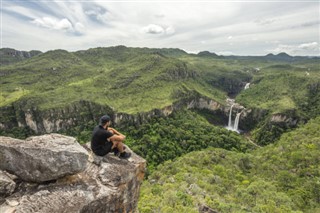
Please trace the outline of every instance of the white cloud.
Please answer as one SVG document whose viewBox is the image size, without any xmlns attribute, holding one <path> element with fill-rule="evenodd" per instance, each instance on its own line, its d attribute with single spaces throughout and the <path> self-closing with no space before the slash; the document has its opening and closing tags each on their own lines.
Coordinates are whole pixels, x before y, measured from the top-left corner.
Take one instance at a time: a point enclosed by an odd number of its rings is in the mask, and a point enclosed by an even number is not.
<svg viewBox="0 0 320 213">
<path fill-rule="evenodd" d="M 59 20 L 54 18 L 48 17 L 44 17 L 40 18 L 37 18 L 32 21 L 30 21 L 38 26 L 50 29 L 59 30 L 73 30 L 72 24 L 71 24 L 69 20 L 64 18 L 64 19 Z"/>
<path fill-rule="evenodd" d="M 183 4 L 179 2 L 163 2 L 159 1 L 151 2 L 122 2 L 93 0 L 89 1 L 53 1 L 45 2 L 39 1 L 35 2 L 23 1 L 4 1 L 2 17 L 3 46 L 24 50 L 39 49 L 43 51 L 57 48 L 70 50 L 81 49 L 86 49 L 99 46 L 111 46 L 115 45 L 138 46 L 160 48 L 167 47 L 180 48 L 190 52 L 194 52 L 207 50 L 211 52 L 229 53 L 241 55 L 263 55 L 273 51 L 285 51 L 289 53 L 304 54 L 318 54 L 319 40 L 319 20 L 318 11 L 319 3 L 294 2 L 290 3 L 266 2 L 261 3 L 249 2 L 213 2 L 206 1 L 196 2 L 188 1 Z M 21 42 L 28 32 L 37 33 L 41 39 L 41 43 L 37 36 L 28 35 L 28 42 Z"/>
<path fill-rule="evenodd" d="M 82 34 L 84 33 L 86 29 L 85 28 L 85 27 L 82 23 L 78 22 L 76 23 L 74 28 L 77 33 Z"/>
<path fill-rule="evenodd" d="M 150 24 L 142 28 L 142 32 L 148 34 L 162 34 L 171 35 L 175 33 L 175 29 L 171 26 L 167 27 L 163 27 L 159 25 L 154 24 Z"/>
<path fill-rule="evenodd" d="M 44 17 L 40 18 L 37 18 L 30 22 L 37 26 L 45 28 L 52 30 L 54 30 L 66 32 L 75 33 L 79 35 L 83 34 L 86 30 L 84 25 L 82 23 L 78 22 L 73 26 L 71 22 L 68 19 L 64 18 L 60 20 L 55 18 L 49 17 Z"/>
<path fill-rule="evenodd" d="M 144 33 L 155 34 L 161 34 L 165 32 L 165 31 L 161 26 L 153 24 L 149 24 L 148 26 L 143 27 L 143 29 L 142 29 Z"/>
<path fill-rule="evenodd" d="M 304 43 L 299 45 L 298 48 L 301 49 L 316 51 L 319 50 L 319 46 L 317 42 L 312 42 L 310 43 Z"/>
<path fill-rule="evenodd" d="M 296 55 L 302 54 L 303 55 L 308 52 L 310 52 L 316 55 L 320 55 L 320 47 L 317 42 L 312 42 L 308 43 L 303 43 L 299 45 L 293 45 L 279 44 L 275 49 L 271 50 L 272 53 L 276 53 L 285 52 L 289 54 Z"/>
</svg>

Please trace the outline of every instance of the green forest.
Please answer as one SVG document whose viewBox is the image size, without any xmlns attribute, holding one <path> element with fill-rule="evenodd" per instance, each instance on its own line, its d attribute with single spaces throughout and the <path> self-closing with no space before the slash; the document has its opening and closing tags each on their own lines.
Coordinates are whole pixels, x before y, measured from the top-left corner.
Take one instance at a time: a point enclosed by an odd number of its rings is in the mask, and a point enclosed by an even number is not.
<svg viewBox="0 0 320 213">
<path fill-rule="evenodd" d="M 226 149 L 210 147 L 201 151 L 194 151 L 176 159 L 167 161 L 157 167 L 157 170 L 153 172 L 143 184 L 138 208 L 142 212 L 199 212 L 198 208 L 203 205 L 218 212 L 320 212 L 320 117 L 311 120 L 305 125 L 289 133 L 283 134 L 281 138 L 273 144 L 252 150 L 232 151 Z"/>
<path fill-rule="evenodd" d="M 185 110 L 173 114 L 167 118 L 161 118 L 152 120 L 150 123 L 142 125 L 138 129 L 134 128 L 129 129 L 126 133 L 127 137 L 126 142 L 133 150 L 135 152 L 146 159 L 148 163 L 148 172 L 152 173 L 158 164 L 171 160 L 188 153 L 194 151 L 205 149 L 209 147 L 222 148 L 227 150 L 231 150 L 239 152 L 244 152 L 249 149 L 254 149 L 254 145 L 246 141 L 246 139 L 233 131 L 229 131 L 223 128 L 211 125 L 207 120 L 196 112 Z"/>
<path fill-rule="evenodd" d="M 213 53 L 205 52 L 191 54 L 179 49 L 130 48 L 123 46 L 93 48 L 81 51 L 71 52 L 63 50 L 55 50 L 42 53 L 37 50 L 29 53 L 30 58 L 13 57 L 10 49 L 0 49 L 0 82 L 1 86 L 0 101 L 0 135 L 21 138 L 54 132 L 76 137 L 79 143 L 87 143 L 101 115 L 108 114 L 112 117 L 113 126 L 127 136 L 125 142 L 133 151 L 147 160 L 147 171 L 141 190 L 138 208 L 140 213 L 165 212 L 212 212 L 320 212 L 320 80 L 319 57 L 294 57 L 284 54 L 269 56 L 219 56 Z M 239 122 L 239 132 L 226 130 L 231 105 L 228 99 L 233 99 L 235 105 L 232 112 L 233 120 L 237 113 L 242 112 Z M 249 82 L 250 88 L 243 89 Z"/>
</svg>

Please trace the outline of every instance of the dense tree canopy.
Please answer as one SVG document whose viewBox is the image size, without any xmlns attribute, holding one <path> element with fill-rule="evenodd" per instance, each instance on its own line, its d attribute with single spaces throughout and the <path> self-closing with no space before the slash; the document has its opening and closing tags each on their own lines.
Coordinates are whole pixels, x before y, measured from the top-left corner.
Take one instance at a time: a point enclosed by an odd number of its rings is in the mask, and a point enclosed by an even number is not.
<svg viewBox="0 0 320 213">
<path fill-rule="evenodd" d="M 241 153 L 218 148 L 212 148 L 187 154 L 173 161 L 168 161 L 160 165 L 143 184 L 139 207 L 140 212 L 198 212 L 198 207 L 203 205 L 220 212 L 318 212 L 320 208 L 320 116 L 299 129 L 285 134 L 274 144 L 246 153 Z"/>
</svg>

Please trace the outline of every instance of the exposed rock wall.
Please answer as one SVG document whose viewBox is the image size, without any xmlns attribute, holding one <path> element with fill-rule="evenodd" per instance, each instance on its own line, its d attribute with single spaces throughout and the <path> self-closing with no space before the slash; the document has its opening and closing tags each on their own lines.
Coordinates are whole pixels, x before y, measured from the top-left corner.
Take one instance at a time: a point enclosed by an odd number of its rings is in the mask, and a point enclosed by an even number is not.
<svg viewBox="0 0 320 213">
<path fill-rule="evenodd" d="M 9 130 L 13 128 L 29 129 L 34 134 L 42 134 L 68 130 L 70 128 L 91 122 L 95 125 L 99 120 L 100 116 L 104 114 L 110 114 L 116 126 L 124 126 L 128 125 L 138 126 L 146 122 L 154 117 L 164 117 L 169 115 L 174 111 L 182 108 L 195 109 L 207 109 L 212 111 L 219 110 L 223 111 L 225 110 L 224 106 L 217 102 L 208 98 L 202 97 L 198 97 L 196 98 L 190 98 L 186 100 L 179 101 L 161 109 L 154 109 L 148 112 L 143 112 L 135 114 L 117 113 L 107 106 L 103 106 L 85 101 L 77 102 L 63 108 L 44 110 L 39 109 L 31 106 L 27 103 L 21 102 L 14 103 L 13 105 L 1 108 L 0 115 L 0 130 Z"/>
<path fill-rule="evenodd" d="M 220 122 L 220 125 L 227 125 L 230 106 L 226 106 L 206 97 L 197 96 L 178 101 L 161 109 L 154 109 L 148 112 L 141 112 L 136 114 L 116 113 L 111 108 L 85 101 L 76 102 L 66 107 L 57 109 L 51 109 L 43 111 L 36 108 L 25 105 L 22 103 L 16 103 L 9 107 L 2 108 L 0 112 L 0 130 L 9 130 L 13 128 L 23 128 L 31 130 L 35 134 L 42 134 L 61 131 L 65 131 L 73 127 L 89 123 L 96 124 L 99 120 L 100 116 L 104 114 L 109 114 L 117 127 L 132 126 L 138 126 L 150 120 L 155 117 L 166 117 L 175 111 L 183 108 L 192 109 L 204 109 L 209 111 L 220 118 L 221 121 L 225 120 L 225 124 Z M 264 116 L 268 113 L 266 110 L 258 109 L 245 109 L 241 106 L 237 107 L 233 106 L 233 118 L 235 113 L 243 110 L 239 125 L 242 130 L 250 130 L 259 122 L 264 119 Z"/>
<path fill-rule="evenodd" d="M 62 130 L 66 130 L 72 127 L 93 121 L 95 122 L 98 121 L 100 116 L 107 113 L 112 114 L 112 109 L 106 106 L 103 106 L 86 101 L 81 101 L 79 102 L 73 103 L 68 106 L 61 108 L 45 110 L 41 110 L 35 107 L 30 106 L 24 102 L 17 102 L 10 106 L 5 107 L 1 108 L 0 115 L 0 129 L 4 130 L 13 128 L 18 127 L 23 128 L 27 128 L 31 130 L 37 134 L 41 134 L 55 132 Z"/>
<path fill-rule="evenodd" d="M 44 182 L 36 183 L 23 181 L 13 175 L 8 175 L 6 172 L 0 171 L 0 212 L 3 213 L 26 213 L 43 212 L 76 213 L 129 212 L 135 212 L 139 196 L 140 186 L 144 177 L 146 165 L 146 161 L 134 153 L 132 153 L 132 157 L 127 160 L 122 160 L 110 153 L 105 158 L 98 157 L 101 162 L 98 166 L 91 160 L 88 161 L 84 171 L 65 176 L 48 182 Z M 89 158 L 92 159 L 92 154 L 87 146 Z M 125 147 L 131 152 L 130 147 Z M 41 137 L 50 137 L 50 135 Z M 34 140 L 38 140 L 35 136 Z M 43 158 L 47 157 L 44 154 Z"/>
<path fill-rule="evenodd" d="M 226 110 L 224 106 L 217 102 L 211 99 L 203 97 L 199 97 L 197 98 L 191 98 L 189 99 L 176 102 L 169 106 L 165 107 L 161 109 L 155 109 L 148 112 L 144 112 L 138 113 L 134 115 L 131 115 L 123 113 L 117 113 L 114 115 L 114 119 L 115 123 L 119 126 L 123 126 L 127 125 L 134 126 L 138 126 L 146 122 L 155 117 L 164 117 L 168 116 L 175 111 L 176 111 L 183 108 L 192 109 L 207 109 L 213 111 L 224 111 Z"/>
<path fill-rule="evenodd" d="M 35 56 L 41 54 L 41 52 L 35 50 L 27 52 L 28 51 L 21 51 L 9 48 L 4 48 L 0 49 L 0 65 L 5 65 L 14 63 L 30 58 Z"/>
</svg>

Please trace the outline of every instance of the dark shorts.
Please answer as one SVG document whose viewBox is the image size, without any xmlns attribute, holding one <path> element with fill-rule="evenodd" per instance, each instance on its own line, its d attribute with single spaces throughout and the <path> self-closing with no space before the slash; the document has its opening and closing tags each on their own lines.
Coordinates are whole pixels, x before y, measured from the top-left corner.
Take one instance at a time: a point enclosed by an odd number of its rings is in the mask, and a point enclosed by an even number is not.
<svg viewBox="0 0 320 213">
<path fill-rule="evenodd" d="M 103 156 L 107 154 L 111 151 L 113 143 L 112 142 L 108 142 L 103 146 L 101 146 L 95 150 L 92 150 L 95 154 L 99 156 Z"/>
</svg>

